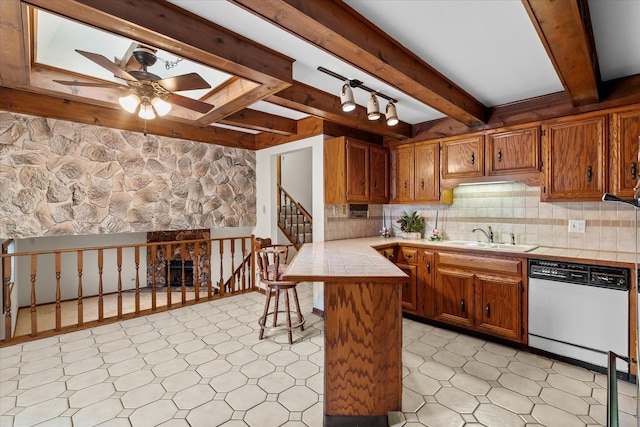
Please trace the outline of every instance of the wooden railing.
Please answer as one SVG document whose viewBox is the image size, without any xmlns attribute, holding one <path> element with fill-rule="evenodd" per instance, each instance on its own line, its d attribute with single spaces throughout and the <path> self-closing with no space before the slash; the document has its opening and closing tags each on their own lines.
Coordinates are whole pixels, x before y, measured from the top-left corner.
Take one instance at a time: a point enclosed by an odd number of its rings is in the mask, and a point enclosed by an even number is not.
<svg viewBox="0 0 640 427">
<path fill-rule="evenodd" d="M 306 237 L 312 235 L 312 228 L 313 222 L 312 217 L 304 207 L 293 199 L 289 193 L 279 184 L 277 184 L 278 192 L 277 203 L 278 201 L 278 225 L 280 229 L 286 236 L 296 249 L 300 249 L 301 246 L 308 241 Z"/>
<path fill-rule="evenodd" d="M 2 271 L 5 343 L 64 332 L 80 328 L 189 305 L 255 290 L 255 273 L 252 258 L 252 236 L 202 239 L 94 247 L 0 254 L 0 264 Z M 23 296 L 29 295 L 29 305 L 23 304 L 29 311 L 29 331 L 14 337 L 14 295 L 20 291 Z M 39 317 L 39 309 L 50 304 L 55 315 L 48 326 Z M 180 286 L 169 284 L 170 261 L 175 261 Z M 70 310 L 74 311 L 72 322 L 62 320 L 70 317 Z M 108 302 L 111 310 L 106 310 Z M 86 318 L 89 311 L 92 317 Z"/>
</svg>

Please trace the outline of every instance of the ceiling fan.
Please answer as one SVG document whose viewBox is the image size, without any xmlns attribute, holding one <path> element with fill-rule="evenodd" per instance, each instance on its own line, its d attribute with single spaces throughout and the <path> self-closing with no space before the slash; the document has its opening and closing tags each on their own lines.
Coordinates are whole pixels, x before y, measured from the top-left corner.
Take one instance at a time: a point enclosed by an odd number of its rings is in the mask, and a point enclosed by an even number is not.
<svg viewBox="0 0 640 427">
<path fill-rule="evenodd" d="M 127 111 L 131 113 L 138 112 L 138 116 L 149 121 L 157 116 L 163 116 L 169 112 L 173 104 L 204 114 L 211 110 L 215 105 L 173 93 L 188 90 L 206 89 L 211 87 L 198 73 L 190 73 L 164 79 L 146 70 L 157 61 L 156 53 L 150 48 L 139 46 L 132 51 L 133 56 L 142 69 L 138 70 L 126 71 L 102 55 L 75 49 L 80 54 L 111 72 L 117 77 L 125 81 L 126 85 L 115 83 L 95 83 L 53 80 L 58 83 L 71 86 L 106 87 L 131 92 L 128 96 L 119 97 L 119 104 Z"/>
</svg>

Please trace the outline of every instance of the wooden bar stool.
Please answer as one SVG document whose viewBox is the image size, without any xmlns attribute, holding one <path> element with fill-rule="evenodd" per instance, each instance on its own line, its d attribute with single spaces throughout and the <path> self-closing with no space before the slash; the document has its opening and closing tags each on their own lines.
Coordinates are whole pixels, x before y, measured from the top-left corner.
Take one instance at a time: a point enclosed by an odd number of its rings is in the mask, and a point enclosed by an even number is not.
<svg viewBox="0 0 640 427">
<path fill-rule="evenodd" d="M 282 275 L 286 268 L 286 263 L 289 245 L 271 245 L 270 239 L 256 239 L 256 256 L 260 282 L 265 285 L 266 299 L 263 315 L 259 320 L 260 330 L 259 339 L 265 339 L 265 331 L 287 330 L 289 343 L 293 344 L 292 331 L 297 328 L 304 332 L 305 319 L 301 312 L 296 287 L 299 282 L 282 280 Z M 292 324 L 289 290 L 293 293 L 295 308 L 293 312 L 297 314 L 298 321 Z M 279 310 L 280 291 L 284 291 L 285 310 Z M 286 324 L 278 324 L 278 313 L 284 313 L 286 318 Z M 273 307 L 269 308 L 273 298 Z M 268 322 L 272 326 L 267 326 Z"/>
</svg>

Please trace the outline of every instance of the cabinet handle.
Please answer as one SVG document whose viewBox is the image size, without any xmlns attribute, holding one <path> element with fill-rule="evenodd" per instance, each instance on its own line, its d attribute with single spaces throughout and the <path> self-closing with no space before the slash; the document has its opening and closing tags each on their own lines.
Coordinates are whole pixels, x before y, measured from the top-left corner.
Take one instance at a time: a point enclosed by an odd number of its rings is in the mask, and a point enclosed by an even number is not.
<svg viewBox="0 0 640 427">
<path fill-rule="evenodd" d="M 407 182 L 405 179 L 404 184 L 404 189 L 407 190 Z"/>
<path fill-rule="evenodd" d="M 461 310 L 464 314 L 465 311 L 466 313 L 465 300 L 463 297 L 461 300 Z"/>
<path fill-rule="evenodd" d="M 587 180 L 588 182 L 592 182 L 593 174 L 592 166 L 590 164 L 587 169 Z"/>
<path fill-rule="evenodd" d="M 431 270 L 430 266 L 430 262 L 428 262 L 427 265 L 427 274 L 430 274 L 430 268 Z"/>
<path fill-rule="evenodd" d="M 635 180 L 637 177 L 637 164 L 636 162 L 632 162 L 630 166 L 631 175 L 631 179 Z"/>
<path fill-rule="evenodd" d="M 424 179 L 425 178 L 422 178 L 421 181 L 421 189 L 424 190 L 424 184 L 425 186 Z"/>
<path fill-rule="evenodd" d="M 377 180 L 378 179 L 374 180 L 374 189 L 377 189 Z"/>
<path fill-rule="evenodd" d="M 413 255 L 411 254 L 405 254 L 405 258 L 410 259 L 414 258 L 413 257 Z"/>
<path fill-rule="evenodd" d="M 365 186 L 365 180 L 362 180 L 361 185 L 361 186 L 364 190 Z"/>
<path fill-rule="evenodd" d="M 500 148 L 498 151 L 498 161 L 501 162 L 502 160 L 502 153 Z"/>
<path fill-rule="evenodd" d="M 475 162 L 475 153 L 473 152 L 472 151 L 470 160 L 471 164 L 474 164 Z"/>
<path fill-rule="evenodd" d="M 491 314 L 491 312 L 490 303 L 487 303 L 486 306 L 486 317 L 489 318 Z"/>
</svg>

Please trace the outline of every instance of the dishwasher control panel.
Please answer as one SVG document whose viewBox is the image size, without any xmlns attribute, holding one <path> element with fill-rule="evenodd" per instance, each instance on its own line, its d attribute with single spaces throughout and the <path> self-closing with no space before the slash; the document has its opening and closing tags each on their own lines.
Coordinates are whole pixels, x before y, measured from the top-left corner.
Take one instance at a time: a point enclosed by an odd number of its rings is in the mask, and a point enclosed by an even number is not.
<svg viewBox="0 0 640 427">
<path fill-rule="evenodd" d="M 575 263 L 571 263 L 540 260 L 529 260 L 529 277 L 571 283 L 601 287 L 621 290 L 625 291 L 629 291 L 629 269 L 621 267 L 612 267 Z"/>
</svg>

